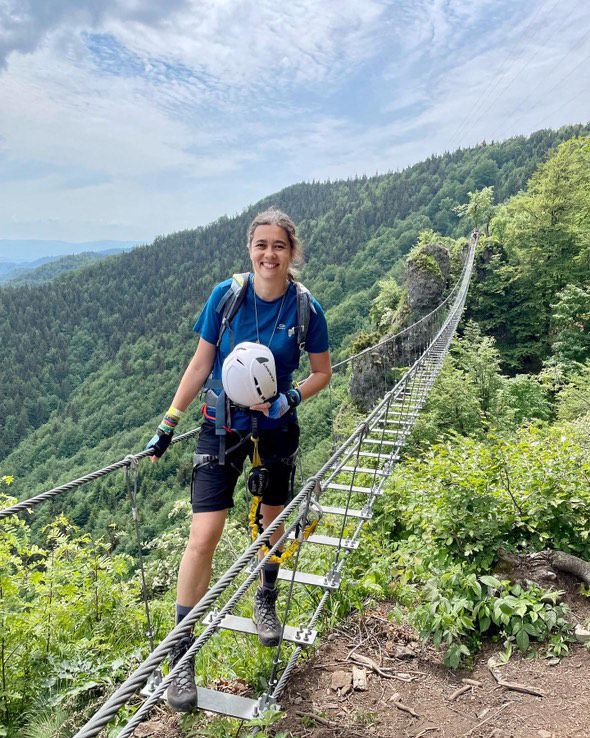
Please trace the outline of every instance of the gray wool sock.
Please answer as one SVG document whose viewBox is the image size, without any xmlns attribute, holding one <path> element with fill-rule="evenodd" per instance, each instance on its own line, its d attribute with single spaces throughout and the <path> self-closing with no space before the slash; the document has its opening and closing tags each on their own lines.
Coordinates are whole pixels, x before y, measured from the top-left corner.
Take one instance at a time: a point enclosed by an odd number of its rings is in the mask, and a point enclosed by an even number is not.
<svg viewBox="0 0 590 738">
<path fill-rule="evenodd" d="M 191 606 L 187 606 L 181 605 L 177 603 L 176 606 L 176 623 L 177 625 L 191 612 L 192 608 Z"/>
</svg>

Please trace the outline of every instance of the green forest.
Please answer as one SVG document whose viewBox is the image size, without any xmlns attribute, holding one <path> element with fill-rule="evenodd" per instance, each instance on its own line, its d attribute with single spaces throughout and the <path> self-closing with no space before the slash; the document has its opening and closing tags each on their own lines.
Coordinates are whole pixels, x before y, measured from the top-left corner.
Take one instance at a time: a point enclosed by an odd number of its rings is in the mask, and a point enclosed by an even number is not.
<svg viewBox="0 0 590 738">
<path fill-rule="evenodd" d="M 307 260 L 301 277 L 326 310 L 335 361 L 399 329 L 409 319 L 405 276 L 412 263 L 433 268 L 423 247 L 436 242 L 450 250 L 453 276 L 467 235 L 476 226 L 481 232 L 464 320 L 407 447 L 365 532 L 363 546 L 353 555 L 341 589 L 334 594 L 319 629 L 326 633 L 351 610 L 362 610 L 371 599 L 395 600 L 397 617 L 443 648 L 447 667 L 468 666 L 485 640 L 494 640 L 507 659 L 514 650 L 565 657 L 576 639 L 566 606 L 550 586 L 523 585 L 502 574 L 502 551 L 522 556 L 549 549 L 590 560 L 590 467 L 587 444 L 590 422 L 590 130 L 579 125 L 436 156 L 401 172 L 334 182 L 295 184 L 234 216 L 208 226 L 157 238 L 151 245 L 58 276 L 44 284 L 0 287 L 0 331 L 3 359 L 0 369 L 1 445 L 0 500 L 23 499 L 141 449 L 154 430 L 196 345 L 191 325 L 215 282 L 247 267 L 246 228 L 254 213 L 271 203 L 286 210 L 300 226 Z M 0 523 L 0 736 L 70 736 L 148 649 L 132 525 L 121 473 L 68 493 L 27 515 Z M 186 538 L 191 455 L 187 444 L 176 444 L 157 466 L 141 465 L 139 493 L 141 521 L 156 637 L 162 638 L 172 625 L 175 573 Z M 362 415 L 347 391 L 346 377 L 336 377 L 331 394 L 325 393 L 301 408 L 303 475 L 311 473 L 329 453 L 332 416 L 337 434 L 346 433 Z M 259 648 L 245 654 L 221 637 L 217 661 L 220 677 L 244 679 L 255 691 L 263 690 L 267 657 Z M 215 564 L 219 574 L 247 544 L 244 496 L 228 523 Z M 200 683 L 205 685 L 210 665 L 203 659 L 196 664 Z M 197 409 L 179 429 L 195 427 Z M 187 731 L 202 717 L 186 718 Z"/>
</svg>

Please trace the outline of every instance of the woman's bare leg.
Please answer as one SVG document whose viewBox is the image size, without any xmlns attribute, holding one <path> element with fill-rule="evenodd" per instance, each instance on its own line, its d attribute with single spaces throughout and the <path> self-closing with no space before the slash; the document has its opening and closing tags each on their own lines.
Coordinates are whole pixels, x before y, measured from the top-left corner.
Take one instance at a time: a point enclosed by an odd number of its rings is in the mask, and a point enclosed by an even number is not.
<svg viewBox="0 0 590 738">
<path fill-rule="evenodd" d="M 261 507 L 262 519 L 264 528 L 268 527 L 284 509 L 284 505 L 275 506 L 262 503 Z M 282 523 L 274 534 L 272 534 L 270 538 L 271 544 L 274 544 L 284 532 L 284 526 Z"/>
<path fill-rule="evenodd" d="M 177 604 L 192 608 L 204 595 L 209 585 L 211 573 L 213 555 L 223 530 L 228 511 L 226 510 L 198 513 L 193 514 L 189 539 L 187 546 L 183 555 L 179 569 L 177 589 Z"/>
</svg>

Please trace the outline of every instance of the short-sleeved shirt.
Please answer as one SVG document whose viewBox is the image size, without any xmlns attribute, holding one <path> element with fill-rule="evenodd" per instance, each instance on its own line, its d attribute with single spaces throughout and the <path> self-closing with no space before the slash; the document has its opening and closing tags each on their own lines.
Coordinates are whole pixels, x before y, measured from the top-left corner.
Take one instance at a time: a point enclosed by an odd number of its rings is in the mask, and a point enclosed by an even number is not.
<svg viewBox="0 0 590 738">
<path fill-rule="evenodd" d="M 224 331 L 220 345 L 217 349 L 211 379 L 220 380 L 223 362 L 234 346 L 243 341 L 257 341 L 269 347 L 275 359 L 278 392 L 286 392 L 292 385 L 293 373 L 299 365 L 300 352 L 297 340 L 297 287 L 290 281 L 286 294 L 274 300 L 266 301 L 255 294 L 250 274 L 246 296 L 228 328 Z M 216 308 L 231 285 L 231 278 L 218 284 L 213 290 L 194 326 L 193 330 L 209 343 L 216 344 L 219 336 L 223 311 Z M 321 353 L 329 350 L 326 318 L 319 303 L 312 296 L 308 331 L 304 349 L 309 353 Z M 274 428 L 296 420 L 295 410 L 275 420 L 258 413 L 259 428 Z M 231 426 L 237 430 L 250 430 L 251 413 L 236 408 L 232 413 Z M 256 314 L 258 318 L 258 333 L 256 323 Z M 212 407 L 209 412 L 215 413 Z"/>
</svg>

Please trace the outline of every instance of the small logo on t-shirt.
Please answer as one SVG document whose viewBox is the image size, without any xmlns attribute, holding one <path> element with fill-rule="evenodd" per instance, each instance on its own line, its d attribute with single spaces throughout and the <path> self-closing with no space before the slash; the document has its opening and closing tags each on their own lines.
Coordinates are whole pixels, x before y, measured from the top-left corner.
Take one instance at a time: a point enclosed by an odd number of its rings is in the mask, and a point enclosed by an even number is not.
<svg viewBox="0 0 590 738">
<path fill-rule="evenodd" d="M 277 327 L 277 330 L 284 330 L 286 329 L 286 325 L 284 323 L 280 323 Z"/>
</svg>

